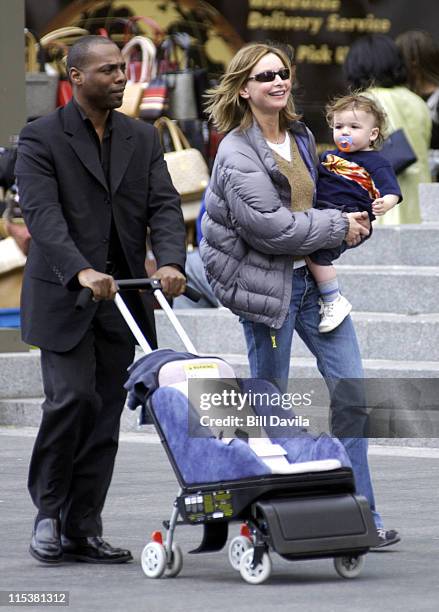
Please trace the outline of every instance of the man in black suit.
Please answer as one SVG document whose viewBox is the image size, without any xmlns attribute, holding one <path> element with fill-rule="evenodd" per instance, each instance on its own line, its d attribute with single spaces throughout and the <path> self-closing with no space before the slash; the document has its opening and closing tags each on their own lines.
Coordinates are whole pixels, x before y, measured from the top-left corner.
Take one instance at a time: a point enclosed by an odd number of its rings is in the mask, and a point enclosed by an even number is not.
<svg viewBox="0 0 439 612">
<path fill-rule="evenodd" d="M 117 450 L 120 418 L 126 396 L 123 385 L 127 377 L 126 370 L 134 357 L 134 341 L 113 301 L 117 288 L 114 279 L 145 277 L 147 226 L 158 267 L 155 276 L 161 279 L 164 292 L 173 297 L 184 292 L 185 230 L 178 194 L 173 187 L 161 149 L 157 132 L 152 126 L 133 120 L 114 110 L 121 106 L 126 79 L 124 63 L 118 47 L 108 39 L 89 35 L 79 40 L 68 52 L 67 67 L 75 98 L 66 106 L 26 126 L 20 136 L 16 169 L 23 214 L 32 236 L 22 289 L 22 333 L 24 341 L 40 347 L 45 397 L 42 420 L 31 459 L 28 485 L 32 499 L 38 510 L 30 547 L 31 554 L 41 562 L 54 563 L 67 559 L 104 563 L 121 563 L 132 559 L 130 551 L 113 547 L 102 538 L 101 514 L 110 482 Z M 125 296 L 141 328 L 155 347 L 155 329 L 150 297 L 135 292 Z M 81 287 L 90 287 L 94 302 L 80 313 L 74 310 L 75 303 Z"/>
</svg>

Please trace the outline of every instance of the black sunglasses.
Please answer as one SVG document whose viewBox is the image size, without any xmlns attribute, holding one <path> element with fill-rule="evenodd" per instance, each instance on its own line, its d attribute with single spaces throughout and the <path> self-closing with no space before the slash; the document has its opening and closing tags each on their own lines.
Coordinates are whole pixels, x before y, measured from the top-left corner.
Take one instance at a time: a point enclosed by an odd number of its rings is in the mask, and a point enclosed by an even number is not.
<svg viewBox="0 0 439 612">
<path fill-rule="evenodd" d="M 283 68 L 278 71 L 274 71 L 270 70 L 262 72 L 248 78 L 248 80 L 255 80 L 259 82 L 273 82 L 278 74 L 282 80 L 286 80 L 290 78 L 290 70 L 287 68 Z"/>
</svg>

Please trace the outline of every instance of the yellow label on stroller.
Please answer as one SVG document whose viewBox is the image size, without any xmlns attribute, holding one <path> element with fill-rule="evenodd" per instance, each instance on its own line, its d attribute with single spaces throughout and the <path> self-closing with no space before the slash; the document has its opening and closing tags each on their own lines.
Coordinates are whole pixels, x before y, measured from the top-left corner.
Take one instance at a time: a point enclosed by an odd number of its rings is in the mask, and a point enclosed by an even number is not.
<svg viewBox="0 0 439 612">
<path fill-rule="evenodd" d="M 184 368 L 187 378 L 220 378 L 220 374 L 218 364 L 214 363 L 202 363 L 198 362 L 196 363 L 185 363 Z"/>
</svg>

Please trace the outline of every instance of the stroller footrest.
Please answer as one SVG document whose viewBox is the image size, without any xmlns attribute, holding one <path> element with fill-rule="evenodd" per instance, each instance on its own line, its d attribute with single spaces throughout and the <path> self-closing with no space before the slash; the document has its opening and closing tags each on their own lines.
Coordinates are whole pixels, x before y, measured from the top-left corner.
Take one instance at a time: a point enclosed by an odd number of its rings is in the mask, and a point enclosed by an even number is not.
<svg viewBox="0 0 439 612">
<path fill-rule="evenodd" d="M 203 534 L 203 538 L 198 548 L 191 550 L 189 554 L 195 554 L 207 552 L 214 552 L 222 549 L 227 541 L 228 533 L 228 522 L 219 522 L 214 524 L 204 524 Z"/>
</svg>

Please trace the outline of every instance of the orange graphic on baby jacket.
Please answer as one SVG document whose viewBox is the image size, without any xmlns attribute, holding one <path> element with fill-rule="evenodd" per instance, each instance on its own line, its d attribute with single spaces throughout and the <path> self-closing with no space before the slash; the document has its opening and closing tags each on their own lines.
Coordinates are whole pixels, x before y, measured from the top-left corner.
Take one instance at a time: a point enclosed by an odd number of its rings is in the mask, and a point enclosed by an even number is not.
<svg viewBox="0 0 439 612">
<path fill-rule="evenodd" d="M 352 162 L 333 154 L 328 154 L 325 161 L 322 163 L 325 168 L 334 173 L 344 177 L 347 179 L 355 182 L 368 192 L 369 196 L 374 200 L 380 197 L 380 193 L 369 173 L 361 166 L 354 162 Z"/>
</svg>

